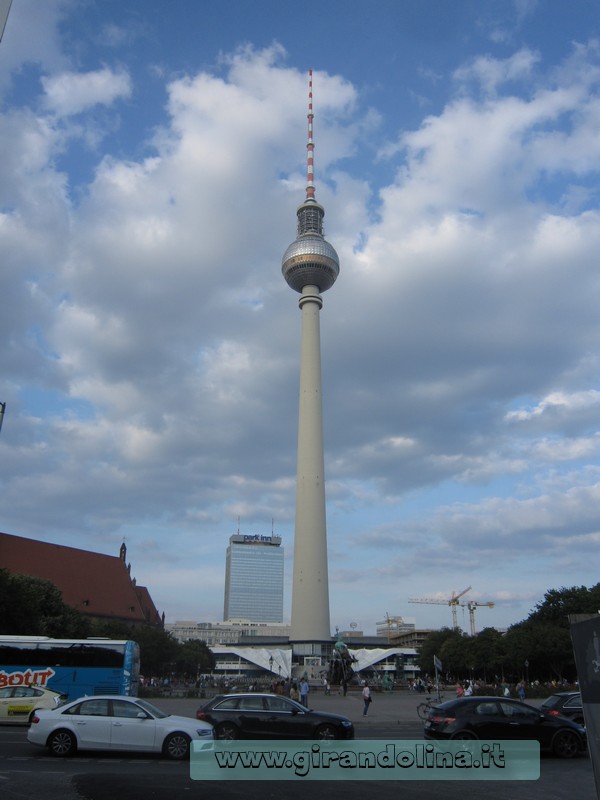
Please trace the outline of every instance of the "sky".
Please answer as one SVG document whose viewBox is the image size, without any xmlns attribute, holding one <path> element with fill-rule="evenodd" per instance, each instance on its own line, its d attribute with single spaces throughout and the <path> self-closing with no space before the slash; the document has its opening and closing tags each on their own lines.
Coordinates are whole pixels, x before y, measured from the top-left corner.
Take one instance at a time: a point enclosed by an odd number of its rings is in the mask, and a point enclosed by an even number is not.
<svg viewBox="0 0 600 800">
<path fill-rule="evenodd" d="M 308 71 L 313 70 L 316 199 L 325 207 L 325 235 L 340 256 L 340 278 L 323 297 L 321 330 L 331 629 L 371 632 L 386 615 L 413 618 L 419 628 L 452 625 L 447 599 L 471 586 L 462 599 L 496 605 L 476 610 L 476 627 L 506 627 L 525 618 L 550 588 L 597 584 L 600 520 L 600 6 L 588 0 L 404 0 L 327 0 L 313 7 L 281 0 L 13 0 L 0 49 L 0 399 L 7 406 L 0 436 L 0 531 L 117 556 L 123 540 L 138 583 L 147 586 L 166 622 L 222 620 L 226 546 L 231 534 L 281 535 L 286 550 L 285 619 L 289 621 L 294 527 L 300 328 L 298 298 L 281 276 L 281 257 L 296 235 L 296 209 L 305 195 Z M 462 606 L 457 621 L 468 632 L 468 610 Z"/>
</svg>

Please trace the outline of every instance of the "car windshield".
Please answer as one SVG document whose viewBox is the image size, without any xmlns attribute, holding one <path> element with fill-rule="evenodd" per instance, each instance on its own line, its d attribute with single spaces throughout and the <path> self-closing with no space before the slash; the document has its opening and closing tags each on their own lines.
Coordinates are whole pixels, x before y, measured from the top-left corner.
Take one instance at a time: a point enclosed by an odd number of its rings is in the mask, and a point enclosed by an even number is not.
<svg viewBox="0 0 600 800">
<path fill-rule="evenodd" d="M 564 704 L 564 708 L 568 709 L 573 708 L 581 708 L 582 706 L 581 696 L 578 694 L 567 699 Z"/>
<path fill-rule="evenodd" d="M 135 701 L 138 705 L 149 713 L 153 716 L 160 719 L 164 719 L 170 715 L 162 711 L 152 704 L 144 700 L 136 699 Z"/>
<path fill-rule="evenodd" d="M 553 708 L 558 705 L 560 705 L 562 699 L 560 695 L 553 695 L 544 701 L 543 706 L 545 708 Z"/>
</svg>

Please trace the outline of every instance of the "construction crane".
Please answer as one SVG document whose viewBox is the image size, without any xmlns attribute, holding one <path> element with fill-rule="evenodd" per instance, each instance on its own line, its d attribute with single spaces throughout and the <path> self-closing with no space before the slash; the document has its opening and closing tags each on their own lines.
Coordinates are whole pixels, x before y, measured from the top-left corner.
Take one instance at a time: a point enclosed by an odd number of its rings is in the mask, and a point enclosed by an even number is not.
<svg viewBox="0 0 600 800">
<path fill-rule="evenodd" d="M 473 587 L 469 586 L 460 593 L 452 592 L 451 596 L 448 600 L 433 598 L 409 599 L 409 603 L 438 604 L 451 606 L 453 624 L 453 629 L 458 630 L 459 629 L 457 617 L 457 608 L 460 604 L 459 599 L 467 593 Z"/>
<path fill-rule="evenodd" d="M 468 601 L 468 602 L 459 604 L 462 606 L 468 608 L 469 612 L 470 624 L 470 628 L 471 636 L 476 636 L 475 617 L 475 609 L 478 607 L 490 607 L 490 608 L 495 606 L 495 602 L 485 602 Z"/>
</svg>

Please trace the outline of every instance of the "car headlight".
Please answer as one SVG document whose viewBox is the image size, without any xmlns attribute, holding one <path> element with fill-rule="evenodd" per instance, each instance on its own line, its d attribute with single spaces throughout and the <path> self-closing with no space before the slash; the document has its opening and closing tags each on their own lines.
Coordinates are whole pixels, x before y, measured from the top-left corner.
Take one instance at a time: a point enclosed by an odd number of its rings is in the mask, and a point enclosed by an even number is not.
<svg viewBox="0 0 600 800">
<path fill-rule="evenodd" d="M 353 723 L 349 720 L 343 720 L 341 724 L 344 727 L 352 727 Z"/>
<path fill-rule="evenodd" d="M 197 732 L 198 736 L 205 738 L 213 738 L 213 733 L 212 729 L 206 729 L 202 728 L 204 729 L 197 729 Z"/>
</svg>

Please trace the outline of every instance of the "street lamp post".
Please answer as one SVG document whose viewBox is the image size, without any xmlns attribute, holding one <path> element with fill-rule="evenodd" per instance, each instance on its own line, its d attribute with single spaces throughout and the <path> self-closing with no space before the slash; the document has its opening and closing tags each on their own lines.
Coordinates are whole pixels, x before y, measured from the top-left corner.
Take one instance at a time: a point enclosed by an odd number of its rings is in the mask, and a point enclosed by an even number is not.
<svg viewBox="0 0 600 800">
<path fill-rule="evenodd" d="M 2 424 L 5 412 L 6 404 L 6 402 L 2 403 L 0 403 L 0 432 L 2 428 Z"/>
</svg>

